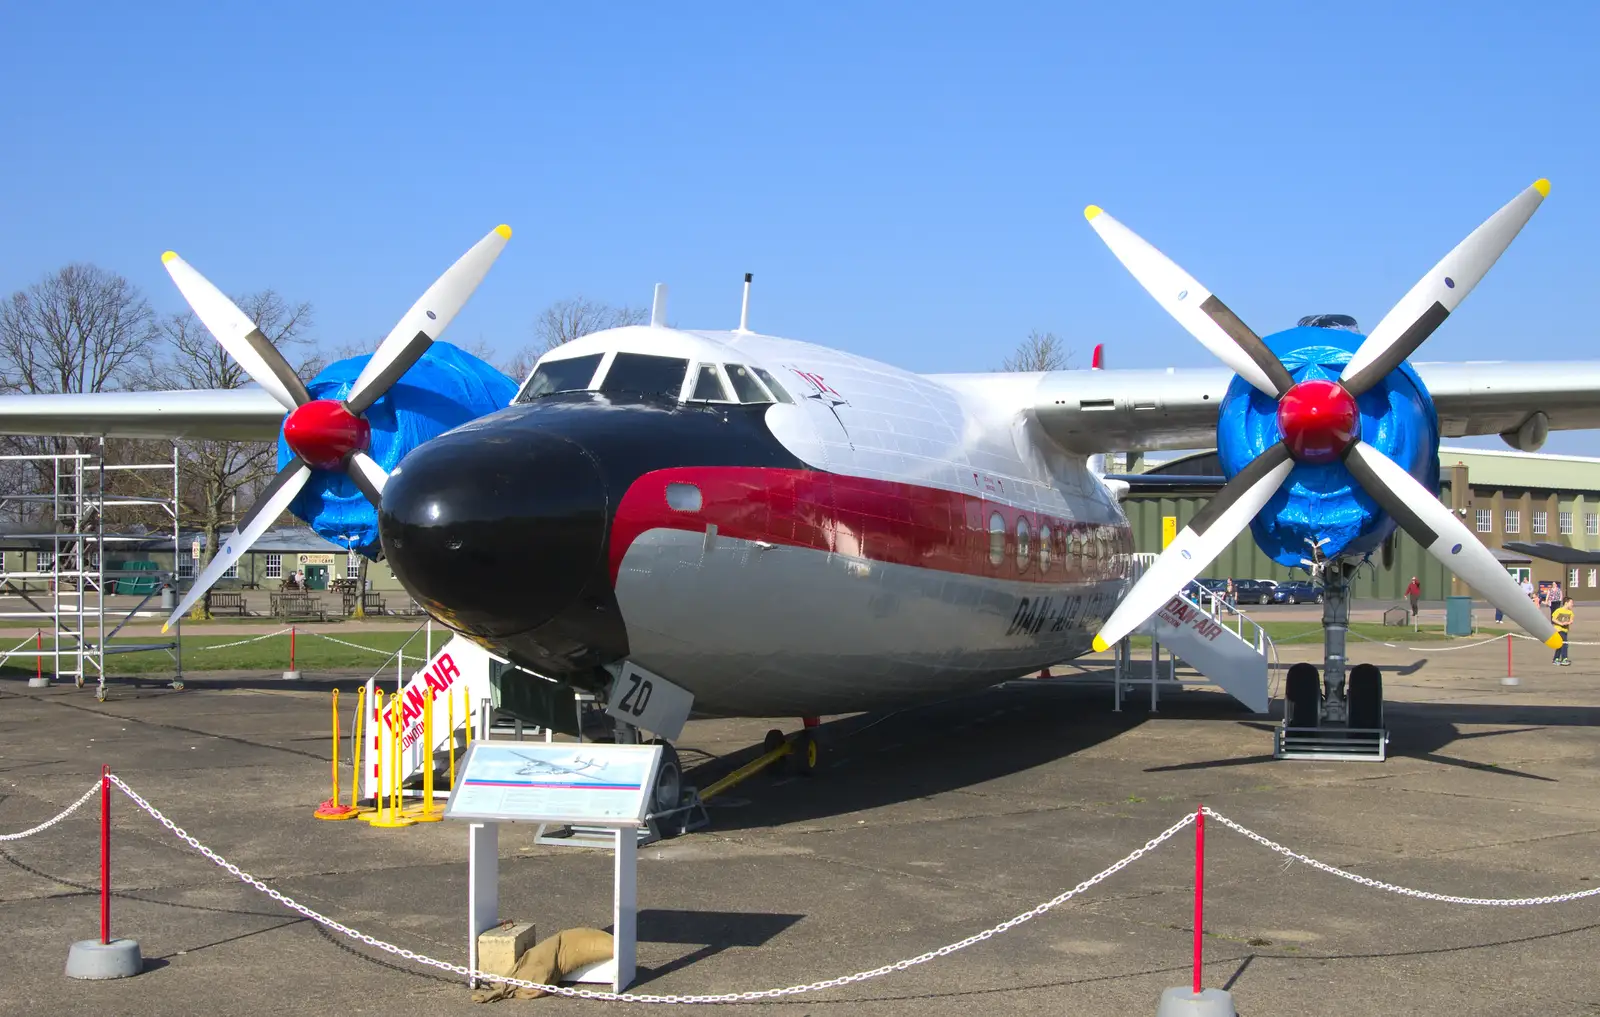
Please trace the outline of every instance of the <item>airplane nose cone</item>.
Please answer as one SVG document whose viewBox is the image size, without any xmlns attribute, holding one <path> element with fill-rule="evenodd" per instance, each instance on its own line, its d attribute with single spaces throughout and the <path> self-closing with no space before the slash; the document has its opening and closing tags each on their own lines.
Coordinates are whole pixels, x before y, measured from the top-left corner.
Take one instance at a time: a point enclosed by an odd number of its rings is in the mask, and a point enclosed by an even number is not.
<svg viewBox="0 0 1600 1017">
<path fill-rule="evenodd" d="M 504 638 L 544 625 L 574 606 L 603 571 L 608 492 L 595 462 L 578 444 L 564 438 L 528 430 L 500 434 L 491 429 L 472 429 L 434 439 L 408 454 L 386 484 L 378 520 L 383 549 L 398 579 L 428 611 L 460 631 L 481 637 Z"/>
</svg>

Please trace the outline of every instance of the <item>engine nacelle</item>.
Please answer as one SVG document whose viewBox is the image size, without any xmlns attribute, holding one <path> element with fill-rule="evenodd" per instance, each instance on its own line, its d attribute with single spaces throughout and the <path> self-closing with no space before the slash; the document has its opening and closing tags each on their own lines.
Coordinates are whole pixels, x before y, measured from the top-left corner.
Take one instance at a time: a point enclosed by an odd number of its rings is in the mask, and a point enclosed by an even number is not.
<svg viewBox="0 0 1600 1017">
<path fill-rule="evenodd" d="M 1516 429 L 1501 433 L 1502 440 L 1513 449 L 1528 452 L 1538 451 L 1547 439 L 1549 431 L 1549 423 L 1547 415 L 1541 411 L 1535 411 Z"/>
<path fill-rule="evenodd" d="M 409 451 L 448 430 L 509 405 L 518 385 L 482 360 L 446 342 L 435 342 L 395 385 L 364 413 L 370 425 L 369 455 L 385 470 L 392 472 Z M 291 512 L 332 543 L 375 557 L 380 550 L 376 510 L 344 471 L 315 470 L 306 486 L 290 505 Z M 372 355 L 368 354 L 331 363 L 306 386 L 314 399 L 343 399 Z M 280 469 L 294 456 L 280 434 L 278 455 Z"/>
</svg>

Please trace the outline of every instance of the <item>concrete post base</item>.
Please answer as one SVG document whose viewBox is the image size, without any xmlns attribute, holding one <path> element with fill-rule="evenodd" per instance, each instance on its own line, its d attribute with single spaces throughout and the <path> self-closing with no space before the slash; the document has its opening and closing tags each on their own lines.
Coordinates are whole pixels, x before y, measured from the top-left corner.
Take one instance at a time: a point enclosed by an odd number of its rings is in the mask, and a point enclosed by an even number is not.
<svg viewBox="0 0 1600 1017">
<path fill-rule="evenodd" d="M 297 681 L 301 680 L 302 675 L 299 670 L 283 671 L 283 676 L 284 680 L 293 681 Z"/>
<path fill-rule="evenodd" d="M 97 939 L 79 941 L 72 944 L 64 973 L 70 978 L 83 979 L 109 979 L 131 977 L 142 972 L 143 961 L 138 943 L 132 939 L 116 938 L 107 943 L 102 943 Z"/>
<path fill-rule="evenodd" d="M 36 676 L 28 678 L 27 687 L 32 688 L 44 688 L 51 686 L 51 679 L 43 676 Z"/>
<path fill-rule="evenodd" d="M 1237 1017 L 1231 994 L 1225 990 L 1208 988 L 1196 994 L 1188 987 L 1167 988 L 1162 994 L 1156 1017 Z"/>
</svg>

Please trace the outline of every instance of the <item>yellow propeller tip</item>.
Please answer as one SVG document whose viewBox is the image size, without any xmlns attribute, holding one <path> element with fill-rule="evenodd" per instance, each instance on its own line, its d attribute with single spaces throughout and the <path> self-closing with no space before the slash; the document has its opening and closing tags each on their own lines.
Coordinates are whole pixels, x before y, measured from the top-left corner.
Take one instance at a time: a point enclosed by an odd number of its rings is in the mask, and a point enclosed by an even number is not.
<svg viewBox="0 0 1600 1017">
<path fill-rule="evenodd" d="M 1098 634 L 1093 639 L 1093 648 L 1095 652 L 1103 652 L 1110 648 L 1108 643 Z"/>
<path fill-rule="evenodd" d="M 164 623 L 161 630 L 161 634 L 166 634 L 170 627 L 170 623 Z"/>
<path fill-rule="evenodd" d="M 512 230 L 510 226 L 505 224 L 501 224 L 495 228 L 495 232 L 504 239 L 509 239 L 512 234 Z"/>
<path fill-rule="evenodd" d="M 1090 204 L 1084 210 L 1084 215 L 1087 221 L 1092 221 L 1103 213 L 1103 209 L 1096 205 Z"/>
<path fill-rule="evenodd" d="M 1550 183 L 1548 179 L 1540 178 L 1534 182 L 1533 187 L 1539 192 L 1542 197 L 1547 197 L 1550 191 Z"/>
<path fill-rule="evenodd" d="M 178 258 L 178 256 L 176 252 L 169 250 L 162 254 L 162 261 L 164 265 Z"/>
<path fill-rule="evenodd" d="M 1560 649 L 1564 641 L 1561 633 L 1555 633 L 1544 642 L 1550 649 Z"/>
</svg>

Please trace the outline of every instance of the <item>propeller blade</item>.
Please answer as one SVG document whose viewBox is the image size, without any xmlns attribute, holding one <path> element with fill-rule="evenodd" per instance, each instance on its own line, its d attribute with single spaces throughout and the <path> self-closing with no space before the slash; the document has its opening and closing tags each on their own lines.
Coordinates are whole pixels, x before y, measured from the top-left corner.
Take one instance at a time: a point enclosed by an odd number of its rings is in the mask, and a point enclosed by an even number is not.
<svg viewBox="0 0 1600 1017">
<path fill-rule="evenodd" d="M 1128 593 L 1094 638 L 1094 650 L 1103 651 L 1140 625 L 1183 588 L 1239 535 L 1278 489 L 1294 466 L 1288 447 L 1281 442 L 1269 448 L 1229 481 L 1174 539 Z"/>
<path fill-rule="evenodd" d="M 1549 181 L 1541 178 L 1497 211 L 1432 268 L 1384 317 L 1362 344 L 1341 373 L 1341 383 L 1357 396 L 1382 380 L 1421 345 L 1474 288 L 1526 224 L 1549 191 Z"/>
<path fill-rule="evenodd" d="M 388 479 L 388 473 L 365 452 L 356 451 L 349 458 L 346 465 L 348 474 L 374 508 L 380 508 L 382 491 Z"/>
<path fill-rule="evenodd" d="M 1177 264 L 1099 207 L 1090 204 L 1085 210 L 1086 219 L 1127 269 L 1170 315 L 1234 372 L 1266 395 L 1279 396 L 1293 385 L 1292 377 L 1262 340 L 1223 303 Z"/>
<path fill-rule="evenodd" d="M 1505 568 L 1450 509 L 1400 466 L 1366 442 L 1356 442 L 1344 462 L 1351 474 L 1397 523 L 1433 556 L 1529 633 L 1558 649 L 1562 641 L 1549 617 L 1527 597 Z"/>
<path fill-rule="evenodd" d="M 510 226 L 500 225 L 471 248 L 431 285 L 382 342 L 358 377 L 345 401 L 351 412 L 360 415 L 386 392 L 423 354 L 445 329 L 469 299 L 505 246 L 511 234 Z"/>
<path fill-rule="evenodd" d="M 280 353 L 249 318 L 230 299 L 174 252 L 168 250 L 161 258 L 178 289 L 199 319 L 248 375 L 289 411 L 311 400 L 303 382 Z"/>
<path fill-rule="evenodd" d="M 229 568 L 237 564 L 243 555 L 278 518 L 304 486 L 311 475 L 311 468 L 296 456 L 277 475 L 234 532 L 222 542 L 222 546 L 199 576 L 163 626 L 164 633 L 182 617 Z"/>
</svg>

